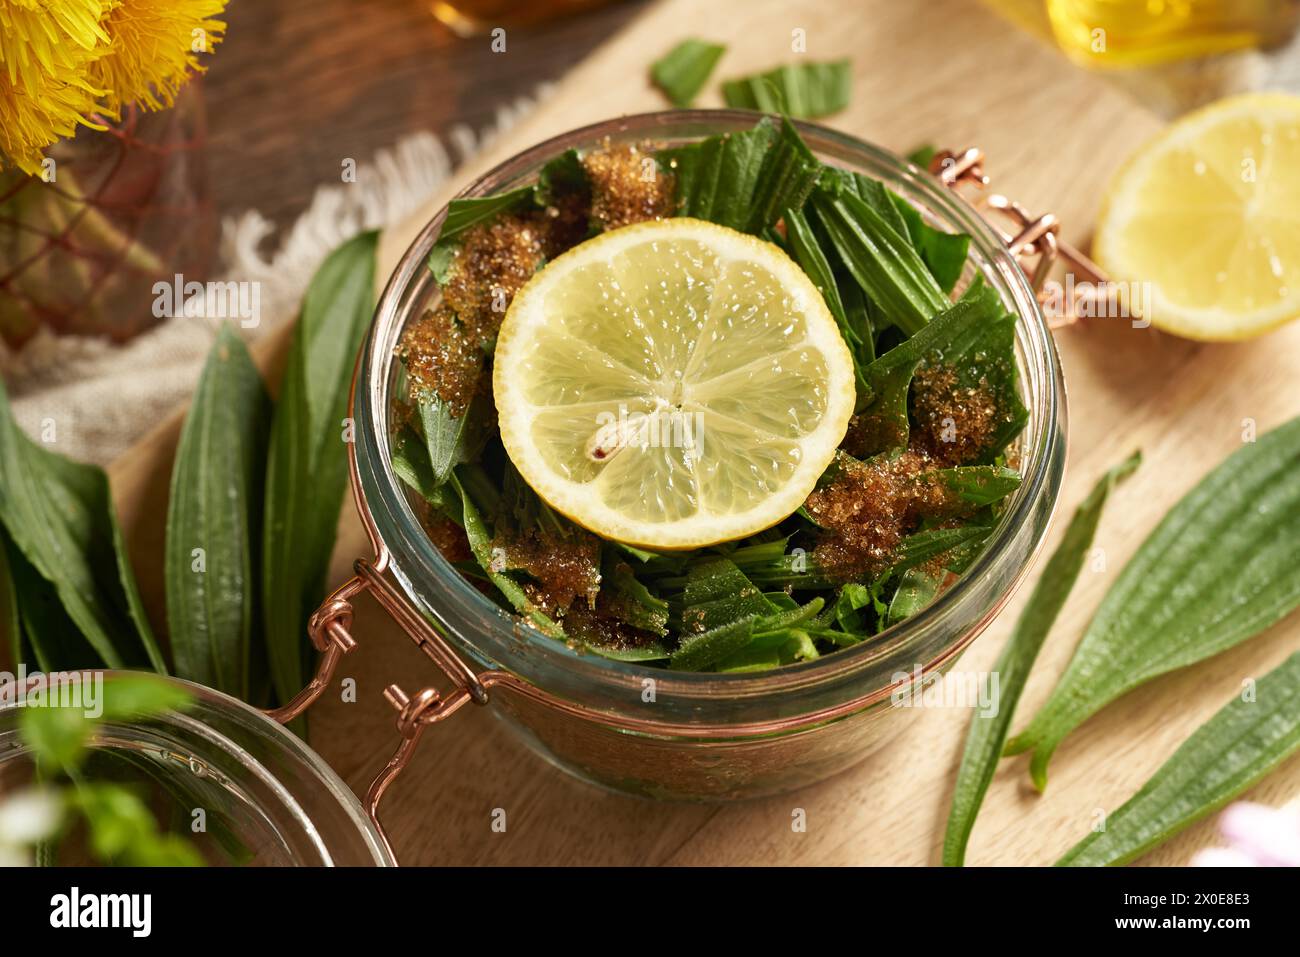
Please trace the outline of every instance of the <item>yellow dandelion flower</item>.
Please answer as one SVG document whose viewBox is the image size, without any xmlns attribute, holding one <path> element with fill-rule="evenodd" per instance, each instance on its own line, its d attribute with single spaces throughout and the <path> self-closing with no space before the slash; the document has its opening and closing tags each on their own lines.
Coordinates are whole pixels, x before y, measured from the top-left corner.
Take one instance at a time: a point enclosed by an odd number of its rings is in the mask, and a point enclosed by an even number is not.
<svg viewBox="0 0 1300 957">
<path fill-rule="evenodd" d="M 198 54 L 211 52 L 224 35 L 225 23 L 213 18 L 223 12 L 227 0 L 109 0 L 109 10 L 101 25 L 107 32 L 111 45 L 106 55 L 96 59 L 91 66 L 91 75 L 97 85 L 108 91 L 103 101 L 104 108 L 115 115 L 124 104 L 135 103 L 146 109 L 157 110 L 171 106 L 178 91 L 190 76 L 205 69 L 199 61 Z"/>
<path fill-rule="evenodd" d="M 110 38 L 99 23 L 109 6 L 109 0 L 0 0 L 0 61 L 11 85 L 20 86 L 33 92 L 42 85 L 41 73 L 65 78 L 74 74 L 79 75 L 88 61 L 105 51 Z"/>
<path fill-rule="evenodd" d="M 104 91 L 95 84 L 90 74 L 91 64 L 108 50 L 109 36 L 99 23 L 112 0 L 0 0 L 0 161 L 6 156 L 21 169 L 30 174 L 39 173 L 44 148 L 73 133 L 78 125 L 96 126 L 86 116 L 93 112 Z"/>
<path fill-rule="evenodd" d="M 13 86 L 6 75 L 0 71 L 0 160 L 7 156 L 18 168 L 31 175 L 38 175 L 41 171 L 44 149 L 65 137 L 73 135 L 78 124 L 100 130 L 105 128 L 87 118 L 95 109 L 100 91 L 80 82 L 66 82 L 52 79 L 44 86 L 31 91 Z"/>
</svg>

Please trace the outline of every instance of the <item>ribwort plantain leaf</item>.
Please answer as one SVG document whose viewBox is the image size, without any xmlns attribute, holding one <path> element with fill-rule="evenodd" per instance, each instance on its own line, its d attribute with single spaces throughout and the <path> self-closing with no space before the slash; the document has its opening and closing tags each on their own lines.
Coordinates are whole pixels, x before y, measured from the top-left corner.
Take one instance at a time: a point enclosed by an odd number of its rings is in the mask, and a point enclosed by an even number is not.
<svg viewBox="0 0 1300 957">
<path fill-rule="evenodd" d="M 13 581 L 16 606 L 25 640 L 25 648 L 20 650 L 15 662 L 35 662 L 36 667 L 47 672 L 85 666 L 86 662 L 99 665 L 101 657 L 68 614 L 54 585 L 44 579 L 10 541 L 8 555 Z M 30 660 L 21 656 L 22 650 L 31 654 Z"/>
<path fill-rule="evenodd" d="M 1252 700 L 1238 695 L 1195 732 L 1130 800 L 1107 818 L 1105 830 L 1092 833 L 1058 860 L 1057 866 L 1124 865 L 1230 801 L 1265 776 L 1300 747 L 1300 653 L 1295 653 L 1256 684 Z"/>
<path fill-rule="evenodd" d="M 726 46 L 688 37 L 652 65 L 651 75 L 654 82 L 665 94 L 675 107 L 688 108 L 706 83 L 716 64 L 726 50 Z"/>
<path fill-rule="evenodd" d="M 1075 583 L 1093 539 L 1106 501 L 1116 484 L 1139 467 L 1140 453 L 1136 453 L 1105 474 L 1079 505 L 1059 545 L 1048 560 L 1013 631 L 992 669 L 998 677 L 998 708 L 994 714 L 975 713 L 969 729 L 958 773 L 943 848 L 942 861 L 945 866 L 961 866 L 975 819 L 994 773 L 1015 709 L 1039 651 Z"/>
<path fill-rule="evenodd" d="M 294 336 L 272 422 L 264 506 L 262 585 L 263 622 L 274 687 L 281 701 L 288 700 L 302 688 L 310 647 L 306 634 L 307 619 L 322 598 L 341 505 L 348 481 L 346 414 L 352 369 L 374 308 L 374 276 L 377 233 L 366 232 L 346 242 L 326 258 L 308 288 Z"/>
<path fill-rule="evenodd" d="M 0 527 L 0 621 L 5 629 L 3 643 L 0 648 L 7 648 L 10 655 L 10 664 L 15 665 L 26 660 L 24 656 L 24 646 L 17 595 L 9 557 L 10 544 L 4 531 Z"/>
<path fill-rule="evenodd" d="M 828 115 L 844 109 L 850 101 L 852 73 L 850 60 L 788 64 L 760 74 L 728 80 L 721 85 L 724 99 L 728 107 L 758 110 L 769 113 L 782 113 L 795 118 L 814 118 Z"/>
<path fill-rule="evenodd" d="M 1300 421 L 1299 417 L 1243 446 L 1207 475 L 1173 507 L 1134 555 L 1102 602 L 1051 697 L 1026 729 L 1006 746 L 1008 755 L 1032 750 L 1031 773 L 1038 789 L 1045 788 L 1048 761 L 1059 743 L 1082 722 L 1115 699 L 1155 677 L 1211 657 L 1259 633 L 1300 605 Z"/>
<path fill-rule="evenodd" d="M 0 386 L 0 518 L 14 547 L 39 577 L 51 585 L 64 611 L 89 644 L 86 660 L 50 660 L 50 668 L 100 667 L 147 667 L 165 673 L 167 666 L 147 620 L 112 502 L 107 477 L 101 468 L 68 460 L 28 438 L 14 423 L 4 390 Z"/>
<path fill-rule="evenodd" d="M 166 531 L 165 572 L 168 622 L 177 675 L 244 699 L 249 698 L 251 655 L 258 618 L 260 546 L 270 404 L 261 378 L 244 345 L 228 324 L 221 327 L 208 357 L 180 438 L 173 470 Z"/>
</svg>

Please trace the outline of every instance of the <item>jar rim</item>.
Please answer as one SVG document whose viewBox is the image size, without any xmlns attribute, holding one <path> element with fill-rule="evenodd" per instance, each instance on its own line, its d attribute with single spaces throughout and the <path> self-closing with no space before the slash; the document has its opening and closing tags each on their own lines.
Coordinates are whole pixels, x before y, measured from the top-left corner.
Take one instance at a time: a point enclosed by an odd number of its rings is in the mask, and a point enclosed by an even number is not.
<svg viewBox="0 0 1300 957">
<path fill-rule="evenodd" d="M 643 679 L 654 678 L 658 696 L 672 695 L 696 702 L 718 697 L 752 700 L 876 674 L 949 661 L 987 625 L 1015 590 L 1043 539 L 1059 493 L 1064 463 L 1065 389 L 1054 341 L 1032 286 L 1000 236 L 971 205 L 919 167 L 889 151 L 817 124 L 793 121 L 814 152 L 888 172 L 943 223 L 972 237 L 971 248 L 984 258 L 983 270 L 1016 315 L 1017 340 L 1030 368 L 1018 369 L 1033 403 L 1022 442 L 1029 469 L 981 553 L 951 587 L 918 613 L 881 632 L 871 641 L 808 661 L 757 673 L 726 674 L 672 671 L 583 653 L 530 628 L 482 594 L 449 563 L 424 532 L 390 460 L 390 384 L 397 340 L 409 317 L 403 306 L 413 282 L 419 279 L 446 215 L 445 205 L 416 236 L 386 284 L 358 359 L 352 399 L 357 438 L 350 448 L 354 499 L 378 554 L 388 554 L 395 575 L 408 597 L 485 667 L 503 667 L 546 691 L 557 675 L 553 668 L 567 669 L 569 690 L 590 684 L 640 688 Z M 495 166 L 459 192 L 456 198 L 489 195 L 525 179 L 547 160 L 570 147 L 587 147 L 609 136 L 662 140 L 668 131 L 699 127 L 701 136 L 750 128 L 763 114 L 745 110 L 674 110 L 624 116 L 577 128 L 542 141 Z M 1022 562 L 995 594 L 976 599 L 975 591 L 1010 560 Z M 908 654 L 958 621 L 967 620 L 923 662 L 912 662 Z"/>
<path fill-rule="evenodd" d="M 91 747 L 112 747 L 118 740 L 112 729 L 130 729 L 149 734 L 151 742 L 164 733 L 172 733 L 185 739 L 185 758 L 208 768 L 237 767 L 249 782 L 256 780 L 268 798 L 254 807 L 281 834 L 292 829 L 317 856 L 305 863 L 333 865 L 339 848 L 332 845 L 334 835 L 322 832 L 319 814 L 336 805 L 371 865 L 393 866 L 397 863 L 388 844 L 352 789 L 344 782 L 323 757 L 298 736 L 250 704 L 214 688 L 171 675 L 157 674 L 152 679 L 184 689 L 192 699 L 192 711 L 165 711 L 140 719 L 119 718 L 107 719 Z M 0 738 L 10 733 L 33 681 L 43 676 L 22 670 L 16 699 L 0 702 Z M 56 672 L 47 677 L 60 682 L 85 681 L 99 675 L 104 682 L 123 680 L 139 673 L 112 669 L 80 669 Z M 268 748 L 280 761 L 289 762 L 278 770 L 267 765 L 248 744 L 252 740 Z M 302 772 L 311 785 L 310 792 L 285 784 L 284 768 Z M 4 759 L 22 759 L 30 749 L 15 741 L 4 754 Z"/>
</svg>

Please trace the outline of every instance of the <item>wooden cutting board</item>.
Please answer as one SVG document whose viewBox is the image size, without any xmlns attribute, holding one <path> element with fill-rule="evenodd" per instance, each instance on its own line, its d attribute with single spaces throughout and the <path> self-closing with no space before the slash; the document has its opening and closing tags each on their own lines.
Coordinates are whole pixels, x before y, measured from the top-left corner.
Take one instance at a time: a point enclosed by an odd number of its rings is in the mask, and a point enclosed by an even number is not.
<svg viewBox="0 0 1300 957">
<path fill-rule="evenodd" d="M 486 167 L 550 134 L 613 115 L 663 108 L 663 100 L 646 81 L 647 64 L 685 35 L 703 35 L 730 43 L 718 77 L 760 70 L 791 59 L 792 30 L 804 30 L 810 59 L 853 58 L 853 104 L 830 125 L 902 152 L 922 143 L 983 146 L 996 186 L 1034 210 L 1058 212 L 1068 238 L 1085 245 L 1100 192 L 1116 165 L 1159 126 L 1153 117 L 1099 81 L 1074 69 L 1049 47 L 972 2 L 729 0 L 709 4 L 664 0 L 574 69 L 542 107 L 457 177 L 456 189 Z M 528 752 L 487 709 L 469 709 L 433 729 L 383 809 L 399 855 L 406 864 L 927 864 L 936 862 L 968 711 L 922 711 L 902 737 L 853 771 L 786 796 L 727 806 L 656 804 L 606 793 L 572 781 Z M 1057 334 L 1069 384 L 1071 432 L 1068 476 L 1049 546 L 1056 543 L 1067 516 L 1102 471 L 1139 446 L 1147 462 L 1114 498 L 1098 535 L 1107 568 L 1085 573 L 1043 652 L 1015 722 L 1021 726 L 1044 700 L 1107 585 L 1164 511 L 1209 468 L 1240 445 L 1246 419 L 1262 431 L 1300 413 L 1300 325 L 1251 344 L 1196 345 L 1112 319 Z M 1030 790 L 1024 759 L 1004 761 L 975 830 L 968 859 L 975 864 L 1048 864 L 1088 832 L 1099 811 L 1112 811 L 1125 801 L 1192 731 L 1252 678 L 1260 676 L 1300 645 L 1300 619 L 1294 616 L 1244 647 L 1154 683 L 1105 710 L 1061 745 L 1043 797 Z M 395 744 L 392 715 L 379 692 L 395 679 L 411 692 L 432 678 L 430 665 L 364 597 L 354 625 L 361 646 L 342 667 L 357 682 L 359 702 L 345 705 L 332 690 L 313 717 L 312 743 L 360 793 Z M 162 426 L 111 468 L 114 488 L 156 620 L 162 624 L 161 521 L 179 418 Z M 989 669 L 1026 597 L 1027 587 L 962 660 L 961 668 Z M 349 502 L 342 515 L 332 579 L 342 581 L 366 544 Z M 1208 820 L 1148 856 L 1148 863 L 1182 863 L 1216 838 Z M 383 277 L 445 196 L 383 237 L 379 274 Z M 1251 793 L 1254 799 L 1277 805 L 1300 795 L 1300 762 L 1292 761 Z M 264 366 L 275 369 L 284 336 L 260 348 Z M 512 39 L 504 58 L 529 55 L 524 40 Z M 791 831 L 794 808 L 806 811 L 807 831 Z M 495 809 L 506 811 L 506 832 L 491 828 Z M 712 92 L 700 105 L 721 105 Z"/>
</svg>

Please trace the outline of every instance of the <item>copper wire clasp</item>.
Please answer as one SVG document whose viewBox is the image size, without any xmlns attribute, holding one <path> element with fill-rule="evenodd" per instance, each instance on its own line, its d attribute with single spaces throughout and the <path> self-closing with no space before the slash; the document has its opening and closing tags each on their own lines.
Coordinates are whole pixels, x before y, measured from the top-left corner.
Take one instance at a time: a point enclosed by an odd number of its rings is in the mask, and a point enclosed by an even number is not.
<svg viewBox="0 0 1300 957">
<path fill-rule="evenodd" d="M 1053 265 L 1059 257 L 1082 283 L 1072 283 L 1070 288 L 1088 296 L 1109 295 L 1108 280 L 1103 270 L 1087 256 L 1060 237 L 1060 222 L 1052 212 L 1033 217 L 1018 203 L 999 193 L 985 193 L 990 181 L 984 170 L 984 153 L 976 146 L 960 151 L 942 150 L 935 153 L 929 164 L 929 170 L 946 186 L 960 193 L 978 210 L 1002 239 L 1028 276 L 1041 304 L 1049 300 L 1049 293 L 1044 287 Z M 1047 316 L 1053 329 L 1072 324 L 1080 317 L 1079 301 L 1062 304 L 1061 311 Z M 1013 231 L 1003 229 L 990 213 L 1009 223 Z"/>
<path fill-rule="evenodd" d="M 328 687 L 343 656 L 354 649 L 357 644 L 351 633 L 353 614 L 350 599 L 368 586 L 360 577 L 354 577 L 333 592 L 311 617 L 308 626 L 309 637 L 316 650 L 321 653 L 316 672 L 309 684 L 291 700 L 279 708 L 266 711 L 267 716 L 280 723 L 288 723 L 306 711 Z"/>
<path fill-rule="evenodd" d="M 378 815 L 379 804 L 391 783 L 408 765 L 426 727 L 452 715 L 467 703 L 488 704 L 487 685 L 455 652 L 436 628 L 405 601 L 400 593 L 382 574 L 382 561 L 357 560 L 353 566 L 356 574 L 327 598 L 309 620 L 308 633 L 314 647 L 321 653 L 313 679 L 290 701 L 280 708 L 264 712 L 272 719 L 284 724 L 303 714 L 330 685 L 341 658 L 357 646 L 351 631 L 353 616 L 351 600 L 364 591 L 368 591 L 455 686 L 445 697 L 433 687 L 425 687 L 411 697 L 396 684 L 388 685 L 383 696 L 397 711 L 397 729 L 401 739 L 392 757 L 370 785 L 365 800 L 366 810 L 390 855 L 393 848 Z"/>
</svg>

